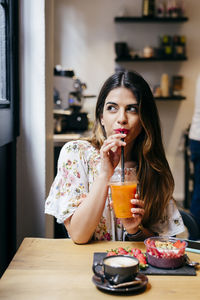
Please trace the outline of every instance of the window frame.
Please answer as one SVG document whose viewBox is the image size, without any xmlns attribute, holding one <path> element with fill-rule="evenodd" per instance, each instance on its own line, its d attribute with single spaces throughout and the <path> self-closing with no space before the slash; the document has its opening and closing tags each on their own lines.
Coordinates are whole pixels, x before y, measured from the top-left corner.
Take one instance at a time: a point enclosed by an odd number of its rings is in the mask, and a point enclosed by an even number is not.
<svg viewBox="0 0 200 300">
<path fill-rule="evenodd" d="M 19 48 L 18 50 L 19 44 L 19 0 L 0 0 L 0 4 L 4 6 L 6 10 L 6 73 L 6 97 L 7 103 L 0 103 L 0 146 L 9 142 L 16 138 L 20 134 L 19 113 L 20 108 L 19 105 Z M 8 124 L 9 120 L 12 120 L 12 124 Z"/>
<path fill-rule="evenodd" d="M 0 100 L 0 109 L 2 108 L 6 108 L 10 106 L 9 93 L 9 57 L 8 59 L 9 53 L 9 43 L 8 39 L 9 33 L 9 15 L 8 5 L 6 0 L 0 0 L 0 5 L 4 8 L 5 12 L 5 49 L 5 55 L 6 61 L 5 65 L 6 69 L 5 80 L 6 88 L 5 86 L 6 94 L 5 100 L 1 99 Z"/>
</svg>

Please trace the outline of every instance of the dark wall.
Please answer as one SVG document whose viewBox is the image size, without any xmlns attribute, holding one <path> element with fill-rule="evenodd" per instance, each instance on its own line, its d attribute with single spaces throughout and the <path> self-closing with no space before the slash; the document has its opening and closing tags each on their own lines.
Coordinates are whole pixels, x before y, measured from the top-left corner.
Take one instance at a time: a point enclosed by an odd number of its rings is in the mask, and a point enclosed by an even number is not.
<svg viewBox="0 0 200 300">
<path fill-rule="evenodd" d="M 1 83 L 6 91 L 6 95 L 4 95 L 6 101 L 6 105 L 2 104 L 2 100 L 0 103 L 0 276 L 2 275 L 16 251 L 16 139 L 19 134 L 19 77 L 18 44 L 19 39 L 18 36 L 18 0 L 1 0 L 0 4 L 5 17 L 1 19 L 3 28 L 5 28 L 5 34 L 1 34 L 1 41 L 5 41 L 5 55 L 1 58 L 6 60 L 6 70 L 2 70 L 4 78 Z"/>
<path fill-rule="evenodd" d="M 16 170 L 15 151 L 15 141 L 4 146 L 0 147 L 0 276 L 1 276 L 15 253 L 16 249 L 16 196 Z"/>
</svg>

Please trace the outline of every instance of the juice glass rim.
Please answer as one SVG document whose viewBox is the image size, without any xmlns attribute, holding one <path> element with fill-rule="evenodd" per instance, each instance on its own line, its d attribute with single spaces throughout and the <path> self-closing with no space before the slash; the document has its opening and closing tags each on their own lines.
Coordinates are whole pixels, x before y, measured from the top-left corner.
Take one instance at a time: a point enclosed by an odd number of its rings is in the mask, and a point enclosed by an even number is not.
<svg viewBox="0 0 200 300">
<path fill-rule="evenodd" d="M 124 172 L 125 170 L 125 181 L 123 182 L 131 182 L 138 183 L 136 172 L 136 169 L 133 167 L 125 167 Z M 120 167 L 116 167 L 112 176 L 109 181 L 109 185 L 110 184 L 117 182 L 119 183 L 121 182 L 123 183 L 121 179 L 121 169 Z"/>
</svg>

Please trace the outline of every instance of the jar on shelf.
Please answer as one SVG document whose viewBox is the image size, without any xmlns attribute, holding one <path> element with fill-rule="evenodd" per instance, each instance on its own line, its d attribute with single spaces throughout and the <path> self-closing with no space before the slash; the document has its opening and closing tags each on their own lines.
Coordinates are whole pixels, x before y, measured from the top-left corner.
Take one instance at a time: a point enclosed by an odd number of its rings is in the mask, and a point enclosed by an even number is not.
<svg viewBox="0 0 200 300">
<path fill-rule="evenodd" d="M 143 53 L 143 57 L 146 58 L 150 58 L 154 57 L 154 49 L 152 47 L 148 46 L 146 46 L 145 48 L 144 46 Z"/>
</svg>

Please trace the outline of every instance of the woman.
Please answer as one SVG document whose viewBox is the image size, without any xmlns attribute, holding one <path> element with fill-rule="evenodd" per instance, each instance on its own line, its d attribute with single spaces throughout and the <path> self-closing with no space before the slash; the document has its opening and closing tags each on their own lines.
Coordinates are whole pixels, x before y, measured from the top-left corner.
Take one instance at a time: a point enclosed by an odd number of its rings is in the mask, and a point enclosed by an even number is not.
<svg viewBox="0 0 200 300">
<path fill-rule="evenodd" d="M 96 120 L 92 138 L 87 141 L 77 141 L 66 143 L 61 151 L 58 163 L 58 172 L 46 202 L 45 212 L 54 215 L 59 223 L 64 223 L 70 236 L 75 243 L 81 244 L 88 243 L 92 237 L 97 240 L 105 239 L 110 240 L 119 239 L 116 235 L 125 229 L 124 240 L 143 240 L 147 237 L 157 234 L 174 235 L 184 231 L 183 223 L 172 197 L 174 186 L 174 181 L 165 156 L 162 141 L 158 114 L 151 90 L 145 80 L 138 73 L 125 71 L 115 73 L 105 81 L 99 95 L 96 107 Z M 136 194 L 131 202 L 137 206 L 131 210 L 133 218 L 114 220 L 112 206 L 110 202 L 108 183 L 116 167 L 120 166 L 120 159 L 121 147 L 124 147 L 125 161 L 125 167 L 135 167 L 140 187 L 140 195 Z M 116 223 L 118 228 L 117 234 L 115 228 Z M 121 133 L 125 129 L 127 133 Z"/>
</svg>

